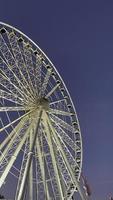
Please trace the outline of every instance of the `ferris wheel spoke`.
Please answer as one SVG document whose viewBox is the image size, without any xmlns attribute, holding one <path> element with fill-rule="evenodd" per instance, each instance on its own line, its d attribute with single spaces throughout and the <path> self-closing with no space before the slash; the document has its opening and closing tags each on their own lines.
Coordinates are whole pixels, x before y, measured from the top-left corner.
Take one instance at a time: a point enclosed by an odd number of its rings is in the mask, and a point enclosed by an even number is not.
<svg viewBox="0 0 113 200">
<path fill-rule="evenodd" d="M 45 97 L 47 98 L 51 96 L 59 86 L 60 84 L 61 83 L 57 84 L 51 89 L 51 90 Z"/>
<path fill-rule="evenodd" d="M 38 96 L 41 90 L 41 73 L 42 63 L 41 58 L 37 53 L 36 55 L 36 66 L 34 67 L 36 67 L 35 71 L 36 75 L 36 81 L 35 79 L 36 87 L 36 92 Z"/>
<path fill-rule="evenodd" d="M 56 109 L 52 109 L 52 108 L 48 111 L 51 113 L 58 115 L 71 116 L 73 114 L 75 113 L 73 113 L 61 110 Z"/>
<path fill-rule="evenodd" d="M 20 105 L 24 104 L 23 101 L 23 99 L 21 99 L 17 96 L 12 93 L 8 93 L 7 91 L 3 90 L 0 89 L 0 98 L 5 99 L 9 101 L 17 104 Z"/>
<path fill-rule="evenodd" d="M 52 161 L 54 170 L 56 177 L 57 185 L 59 189 L 60 198 L 63 200 L 64 199 L 63 194 L 61 183 L 61 180 L 60 179 L 58 167 L 55 155 L 53 144 L 50 130 L 49 129 L 48 125 L 46 112 L 44 110 L 44 124 L 47 136 L 47 138 L 50 150 Z"/>
<path fill-rule="evenodd" d="M 12 133 L 9 133 L 7 132 L 8 135 L 5 139 L 0 145 L 0 152 L 7 144 L 7 149 L 6 147 L 3 153 L 4 157 L 5 156 L 8 149 L 10 149 L 10 142 L 9 144 L 10 140 L 14 140 L 16 136 L 17 138 L 18 134 L 18 131 L 22 128 L 24 124 L 28 119 L 27 115 L 26 117 L 21 120 L 17 125 L 11 132 Z M 0 159 L 1 161 L 1 157 Z"/>
<path fill-rule="evenodd" d="M 1 155 L 0 158 L 0 162 L 2 166 L 2 163 L 5 159 L 7 162 L 6 156 L 7 158 L 9 154 L 9 150 L 10 152 L 12 148 L 13 150 L 13 145 L 17 143 L 19 140 L 20 142 L 23 132 L 24 131 L 25 131 L 27 127 L 26 126 L 28 122 L 28 118 L 24 118 L 26 119 L 20 121 L 16 127 L 10 132 L 12 133 L 9 133 L 8 138 L 7 140 L 7 138 L 4 140 L 0 146 Z"/>
<path fill-rule="evenodd" d="M 13 69 L 14 70 L 16 63 L 16 61 L 14 57 L 13 56 L 13 55 L 10 50 L 2 35 L 0 33 L 0 50 L 7 63 L 9 72 L 11 69 L 14 73 Z M 5 64 L 5 61 L 4 62 Z M 17 69 L 16 70 L 17 72 Z"/>
<path fill-rule="evenodd" d="M 44 154 L 43 156 L 44 152 L 42 154 L 42 152 L 39 141 L 38 136 L 36 142 L 37 151 L 39 162 L 40 167 L 42 176 L 44 189 L 45 193 L 45 198 L 47 198 L 47 200 L 50 200 L 50 198 L 48 186 L 46 180 L 45 174 L 44 161 Z"/>
<path fill-rule="evenodd" d="M 10 91 L 10 92 L 15 94 L 21 97 L 20 94 L 21 96 L 20 92 L 19 94 L 17 89 L 7 76 L 5 74 L 4 75 L 2 70 L 0 70 L 0 71 L 0 85 L 2 85 L 5 89 Z"/>
<path fill-rule="evenodd" d="M 2 75 L 2 77 L 0 73 L 0 86 L 1 86 L 7 91 L 11 93 L 12 95 L 17 97 L 23 100 L 23 98 L 25 102 L 25 98 L 18 92 L 17 88 L 14 87 L 14 85 L 12 85 L 8 79 L 6 79 L 8 78 Z"/>
<path fill-rule="evenodd" d="M 0 178 L 0 189 L 5 180 L 9 172 L 13 165 L 13 164 L 15 161 L 21 149 L 25 142 L 27 137 L 28 137 L 29 129 L 31 129 L 31 126 L 29 126 L 28 130 L 25 132 L 24 133 L 22 139 L 21 137 L 19 142 L 18 140 L 18 144 L 15 150 L 14 150 L 12 155 L 8 163 L 6 160 L 7 163 L 7 165 L 4 170 Z M 0 165 L 1 167 L 1 162 Z M 4 158 L 6 159 L 6 157 Z"/>
<path fill-rule="evenodd" d="M 27 43 L 23 42 L 23 52 L 25 60 L 25 64 L 27 72 L 29 79 L 29 83 L 32 89 L 34 96 L 35 94 L 34 88 L 35 86 L 35 76 L 37 76 L 33 73 L 35 72 L 33 64 L 32 56 L 31 47 L 29 43 Z"/>
<path fill-rule="evenodd" d="M 4 130 L 14 124 L 18 121 L 31 113 L 33 111 L 30 111 L 26 113 L 16 119 L 10 123 L 5 126 L 1 128 L 0 127 L 0 132 L 4 131 Z"/>
<path fill-rule="evenodd" d="M 15 133 L 15 131 L 12 131 L 6 138 L 0 145 L 0 151 L 5 147 L 8 142 L 12 139 Z"/>
<path fill-rule="evenodd" d="M 56 101 L 50 102 L 50 106 L 55 106 L 53 105 L 59 104 L 60 107 L 63 103 L 65 105 L 66 104 L 66 100 L 65 99 L 61 99 Z"/>
<path fill-rule="evenodd" d="M 14 58 L 7 44 L 2 35 L 1 33 L 0 35 L 0 50 L 2 54 L 6 60 L 9 64 L 10 65 L 14 64 L 15 62 Z"/>
<path fill-rule="evenodd" d="M 47 86 L 51 75 L 52 69 L 48 69 L 44 78 L 44 79 L 41 89 L 41 94 L 43 97 L 46 91 Z"/>
<path fill-rule="evenodd" d="M 57 152 L 57 158 L 59 167 L 61 171 L 62 177 L 64 181 L 66 189 L 65 187 L 66 192 L 67 190 L 68 186 L 69 188 L 70 183 L 72 183 L 70 174 L 69 173 L 63 159 L 61 155 L 60 150 L 59 151 L 57 147 L 56 146 Z M 66 196 L 66 193 L 65 194 Z"/>
<path fill-rule="evenodd" d="M 63 142 L 64 141 L 70 148 L 71 146 L 71 148 L 74 152 L 76 148 L 76 145 L 74 141 L 75 140 L 72 140 L 70 136 L 64 131 L 60 125 L 54 123 L 54 126 L 57 132 L 61 138 Z"/>
<path fill-rule="evenodd" d="M 61 142 L 60 141 L 58 137 L 55 133 L 55 131 L 47 115 L 46 113 L 46 118 L 50 127 L 50 128 L 52 132 L 52 134 L 60 151 L 63 158 L 66 166 L 68 170 L 71 177 L 73 183 L 76 189 L 76 186 L 80 194 L 82 200 L 86 200 L 85 199 L 82 192 L 80 188 L 80 186 L 76 178 L 73 170 L 68 161 L 63 149 L 62 148 Z"/>
<path fill-rule="evenodd" d="M 23 89 L 26 94 L 26 87 L 25 89 L 26 84 L 23 85 L 21 80 L 19 76 L 19 79 L 17 75 L 19 73 L 17 69 L 15 66 L 16 69 L 14 70 L 14 66 L 12 67 L 13 66 L 9 66 L 9 64 L 5 62 L 2 58 L 1 56 L 0 59 L 0 69 L 1 73 L 5 76 L 6 79 L 7 77 L 7 81 L 11 82 L 9 83 L 16 86 L 17 89 L 18 87 L 18 89 L 23 91 Z"/>
<path fill-rule="evenodd" d="M 15 107 L 0 107 L 0 112 L 9 111 L 23 111 L 28 110 L 24 108 L 26 107 L 18 106 L 19 107 L 13 106 Z M 28 109 L 29 111 L 29 108 Z"/>
<path fill-rule="evenodd" d="M 19 67 L 18 67 L 16 58 L 14 57 L 9 48 L 2 35 L 0 33 L 0 48 L 1 52 L 3 55 L 7 63 L 9 70 L 13 72 L 14 78 L 15 76 L 18 81 L 18 83 L 23 83 L 22 82 L 22 80 L 20 72 L 21 72 Z M 23 84 L 23 90 L 24 88 L 26 84 Z M 13 77 L 12 82 L 14 79 Z M 21 79 L 21 82 L 20 81 Z M 19 85 L 20 87 L 20 84 Z"/>
<path fill-rule="evenodd" d="M 56 130 L 55 132 L 56 134 L 59 139 L 63 150 L 67 158 L 68 162 L 69 164 L 70 162 L 70 166 L 73 168 L 77 165 L 76 161 L 67 147 L 61 137 L 60 137 L 58 132 Z"/>
<path fill-rule="evenodd" d="M 75 131 L 74 127 L 69 124 L 61 119 L 62 118 L 55 116 L 57 115 L 51 114 L 49 114 L 52 121 L 60 126 L 65 129 L 72 132 L 73 134 Z"/>
<path fill-rule="evenodd" d="M 26 101 L 27 99 L 31 99 L 29 98 L 31 97 L 27 96 L 26 95 L 21 89 L 16 86 L 16 84 L 12 83 L 8 77 L 7 76 L 3 76 L 3 74 L 1 78 L 0 76 L 0 85 L 1 85 L 7 89 L 12 93 L 15 95 L 17 95 L 21 98 L 22 98 Z"/>
<path fill-rule="evenodd" d="M 34 100 L 32 96 L 27 94 L 22 90 L 15 85 L 11 83 L 18 92 L 22 97 L 25 101 L 33 101 Z"/>
<path fill-rule="evenodd" d="M 25 62 L 23 58 L 22 53 L 18 44 L 18 39 L 14 32 L 15 31 L 13 31 L 9 33 L 8 36 L 10 44 L 12 48 L 13 53 L 15 57 L 18 69 L 21 77 L 20 78 L 21 82 L 22 80 L 23 85 L 25 88 L 27 92 L 27 93 L 32 94 L 32 89 L 28 83 L 29 78 L 27 72 L 26 74 L 26 69 Z"/>
</svg>

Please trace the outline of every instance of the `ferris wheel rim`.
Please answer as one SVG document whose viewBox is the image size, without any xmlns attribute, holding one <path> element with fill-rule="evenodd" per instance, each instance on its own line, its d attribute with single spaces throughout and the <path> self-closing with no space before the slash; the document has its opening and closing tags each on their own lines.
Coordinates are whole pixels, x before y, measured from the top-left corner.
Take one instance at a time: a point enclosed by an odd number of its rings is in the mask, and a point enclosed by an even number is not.
<svg viewBox="0 0 113 200">
<path fill-rule="evenodd" d="M 76 111 L 72 100 L 68 90 L 62 78 L 57 70 L 54 65 L 46 55 L 34 41 L 33 41 L 27 36 L 25 34 L 14 27 L 2 22 L 0 22 L 0 25 L 2 25 L 10 28 L 16 31 L 26 38 L 26 40 L 27 38 L 29 42 L 30 41 L 37 49 L 38 47 L 38 49 L 43 55 L 47 60 L 47 62 L 48 60 L 50 64 L 53 68 L 58 76 L 62 83 L 64 88 L 65 88 L 66 92 L 68 95 L 70 101 L 72 105 L 74 112 L 76 113 Z M 77 121 L 79 128 L 80 139 L 81 145 L 81 161 L 79 175 L 79 179 L 80 177 L 82 165 L 83 154 L 82 147 L 82 141 L 80 128 L 78 118 L 76 114 L 76 116 Z"/>
</svg>

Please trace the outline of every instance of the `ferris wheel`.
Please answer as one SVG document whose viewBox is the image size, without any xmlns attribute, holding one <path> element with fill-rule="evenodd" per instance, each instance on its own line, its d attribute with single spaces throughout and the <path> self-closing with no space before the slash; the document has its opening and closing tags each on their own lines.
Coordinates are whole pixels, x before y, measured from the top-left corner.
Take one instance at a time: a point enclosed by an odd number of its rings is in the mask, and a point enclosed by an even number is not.
<svg viewBox="0 0 113 200">
<path fill-rule="evenodd" d="M 0 191 L 5 193 L 9 199 L 22 200 L 67 200 L 71 199 L 75 193 L 79 193 L 82 200 L 85 199 L 79 183 L 82 165 L 82 143 L 81 134 L 76 112 L 68 91 L 62 79 L 54 66 L 44 53 L 34 42 L 21 32 L 14 28 L 4 23 L 0 23 L 0 187 Z"/>
</svg>

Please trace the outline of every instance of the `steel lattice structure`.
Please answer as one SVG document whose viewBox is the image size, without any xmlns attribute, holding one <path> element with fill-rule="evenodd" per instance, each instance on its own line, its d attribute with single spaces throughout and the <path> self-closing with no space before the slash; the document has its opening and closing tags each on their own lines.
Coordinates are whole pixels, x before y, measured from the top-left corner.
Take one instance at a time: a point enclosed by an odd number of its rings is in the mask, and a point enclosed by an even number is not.
<svg viewBox="0 0 113 200">
<path fill-rule="evenodd" d="M 38 46 L 34 42 L 21 32 L 14 28 L 4 23 L 0 23 L 0 118 L 0 187 L 2 192 L 9 188 L 12 182 L 13 187 L 13 191 L 10 191 L 10 198 L 17 200 L 22 200 L 26 199 L 33 200 L 39 199 L 40 200 L 64 200 L 71 199 L 74 193 L 78 192 L 82 200 L 85 199 L 82 192 L 79 182 L 82 164 L 82 143 L 81 134 L 76 112 L 68 91 L 62 79 L 52 63 Z"/>
</svg>

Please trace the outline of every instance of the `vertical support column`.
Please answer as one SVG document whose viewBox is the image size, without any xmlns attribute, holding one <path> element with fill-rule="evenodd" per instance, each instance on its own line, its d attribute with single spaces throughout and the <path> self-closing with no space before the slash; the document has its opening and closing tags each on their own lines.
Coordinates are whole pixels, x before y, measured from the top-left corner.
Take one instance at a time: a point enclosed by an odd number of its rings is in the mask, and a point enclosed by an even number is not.
<svg viewBox="0 0 113 200">
<path fill-rule="evenodd" d="M 36 142 L 38 155 L 40 166 L 42 176 L 44 188 L 46 198 L 48 199 L 46 200 L 50 200 L 49 191 L 48 186 L 46 182 L 45 174 L 44 161 L 44 155 L 42 154 L 44 154 L 41 150 L 40 144 L 38 139 L 38 137 Z"/>
<path fill-rule="evenodd" d="M 22 200 L 24 196 L 24 193 L 27 182 L 27 180 L 29 172 L 32 159 L 34 148 L 36 140 L 38 129 L 40 121 L 42 114 L 42 110 L 40 109 L 38 113 L 38 119 L 35 131 L 34 132 L 34 133 L 33 137 L 34 136 L 32 139 L 31 151 L 29 152 L 28 159 L 26 165 L 25 170 L 21 184 L 19 194 L 17 200 Z"/>
<path fill-rule="evenodd" d="M 31 163 L 29 173 L 29 184 L 28 182 L 29 186 L 29 192 L 28 190 L 29 194 L 29 200 L 32 200 L 33 198 L 33 160 L 31 160 Z M 29 137 L 30 143 L 30 150 L 31 152 L 32 142 L 33 134 L 33 130 L 31 130 L 30 135 L 30 139 Z"/>
<path fill-rule="evenodd" d="M 59 189 L 60 199 L 63 200 L 64 200 L 62 188 L 60 179 L 59 172 L 56 159 L 55 156 L 55 154 L 52 140 L 51 133 L 49 129 L 47 119 L 47 115 L 45 111 L 43 113 L 44 118 L 43 116 L 45 129 L 46 130 L 47 138 L 50 150 L 52 161 L 54 170 L 56 177 L 57 185 Z"/>
</svg>

